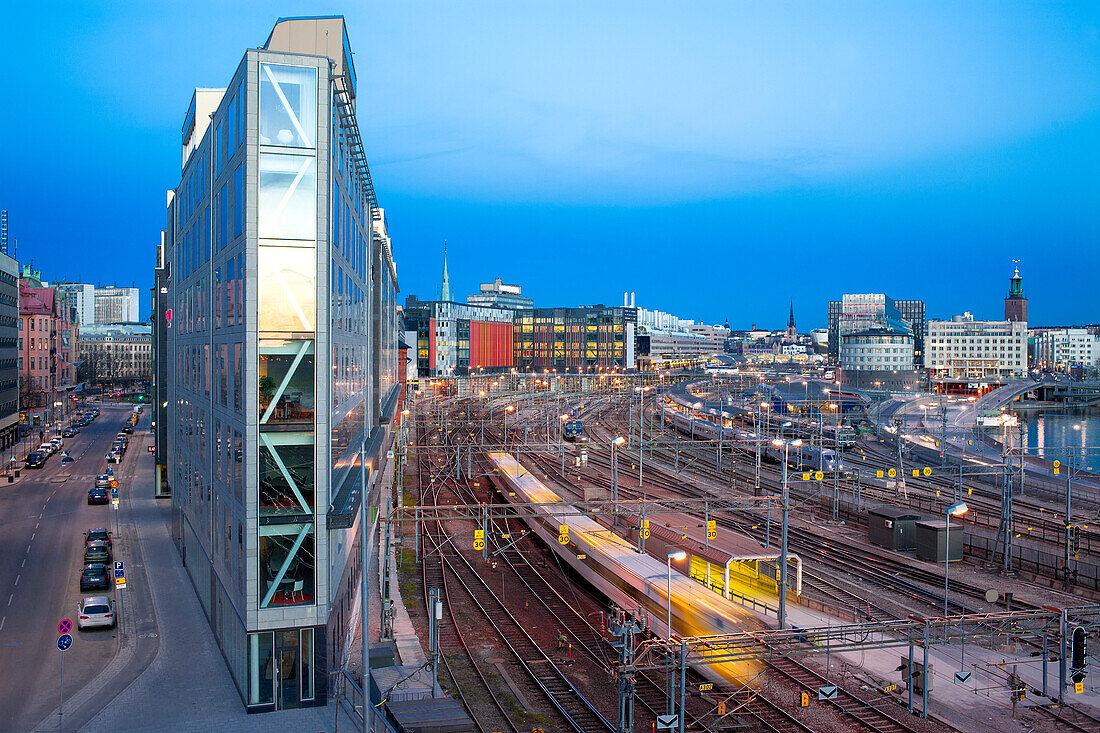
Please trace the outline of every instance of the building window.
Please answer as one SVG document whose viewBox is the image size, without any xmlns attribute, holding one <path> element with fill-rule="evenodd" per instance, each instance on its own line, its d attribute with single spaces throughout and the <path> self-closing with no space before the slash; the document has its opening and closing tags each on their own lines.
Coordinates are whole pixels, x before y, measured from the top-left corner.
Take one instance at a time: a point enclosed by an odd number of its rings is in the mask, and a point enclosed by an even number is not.
<svg viewBox="0 0 1100 733">
<path fill-rule="evenodd" d="M 315 68 L 277 65 L 262 63 L 260 67 L 260 90 L 259 141 L 261 145 L 303 148 L 314 148 L 317 128 L 317 73 Z"/>
</svg>

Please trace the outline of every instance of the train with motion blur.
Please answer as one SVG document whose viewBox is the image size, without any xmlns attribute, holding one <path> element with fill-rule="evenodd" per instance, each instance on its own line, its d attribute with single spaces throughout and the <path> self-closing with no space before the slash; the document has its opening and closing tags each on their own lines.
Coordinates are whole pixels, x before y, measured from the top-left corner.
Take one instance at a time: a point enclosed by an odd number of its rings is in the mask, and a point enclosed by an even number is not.
<svg viewBox="0 0 1100 733">
<path fill-rule="evenodd" d="M 665 421 L 670 422 L 680 432 L 699 440 L 718 440 L 720 435 L 723 441 L 753 444 L 758 440 L 756 434 L 735 427 L 721 426 L 679 410 L 665 407 Z M 793 468 L 828 472 L 845 470 L 843 462 L 837 458 L 836 451 L 831 448 L 812 447 L 806 444 L 800 447 L 788 449 L 789 465 Z M 783 462 L 783 447 L 773 445 L 768 439 L 764 453 L 765 457 L 775 462 Z"/>
<path fill-rule="evenodd" d="M 734 633 L 759 628 L 759 621 L 751 611 L 716 593 L 673 566 L 674 572 L 669 573 L 665 561 L 637 552 L 635 546 L 589 516 L 579 515 L 554 492 L 517 462 L 511 453 L 490 452 L 486 455 L 492 469 L 491 475 L 505 484 L 505 496 L 515 495 L 510 501 L 528 503 L 543 517 L 527 519 L 533 531 L 574 570 L 622 609 L 643 608 L 654 632 L 664 637 L 668 629 L 669 591 L 671 585 L 672 632 L 685 637 Z M 759 660 L 716 663 L 699 668 L 700 672 L 713 679 L 720 677 L 741 684 L 751 683 L 762 669 Z"/>
</svg>

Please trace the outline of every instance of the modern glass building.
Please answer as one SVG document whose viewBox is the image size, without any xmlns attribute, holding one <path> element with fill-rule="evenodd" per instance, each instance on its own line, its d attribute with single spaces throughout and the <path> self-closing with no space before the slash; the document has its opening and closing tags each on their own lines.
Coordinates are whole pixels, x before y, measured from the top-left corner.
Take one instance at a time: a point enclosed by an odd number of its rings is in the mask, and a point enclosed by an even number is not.
<svg viewBox="0 0 1100 733">
<path fill-rule="evenodd" d="M 225 89 L 196 89 L 182 126 L 182 175 L 170 198 L 166 235 L 167 293 L 167 454 L 176 538 L 193 584 L 248 711 L 264 711 L 325 703 L 327 672 L 343 663 L 352 629 L 351 612 L 361 574 L 362 540 L 373 543 L 374 527 L 359 531 L 359 502 L 393 480 L 386 459 L 393 415 L 398 411 L 396 277 L 388 240 L 384 235 L 356 119 L 356 75 L 343 17 L 279 19 L 263 47 L 247 51 Z"/>
</svg>

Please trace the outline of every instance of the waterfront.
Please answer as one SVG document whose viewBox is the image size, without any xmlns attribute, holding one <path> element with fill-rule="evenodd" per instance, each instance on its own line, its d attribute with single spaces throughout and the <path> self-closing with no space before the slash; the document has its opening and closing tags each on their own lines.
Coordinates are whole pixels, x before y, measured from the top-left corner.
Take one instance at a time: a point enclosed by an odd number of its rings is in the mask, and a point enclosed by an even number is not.
<svg viewBox="0 0 1100 733">
<path fill-rule="evenodd" d="M 1068 466 L 1073 461 L 1077 461 L 1081 469 L 1100 474 L 1100 408 L 1038 412 L 1032 411 L 1015 412 L 1023 429 L 1029 453 L 1060 461 Z"/>
</svg>

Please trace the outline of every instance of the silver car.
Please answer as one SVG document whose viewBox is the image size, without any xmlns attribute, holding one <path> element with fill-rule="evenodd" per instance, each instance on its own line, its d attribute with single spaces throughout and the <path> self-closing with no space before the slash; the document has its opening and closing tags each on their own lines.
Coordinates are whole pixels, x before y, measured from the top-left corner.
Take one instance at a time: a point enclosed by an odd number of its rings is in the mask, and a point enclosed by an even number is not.
<svg viewBox="0 0 1100 733">
<path fill-rule="evenodd" d="M 113 606 L 108 596 L 85 597 L 82 607 L 79 607 L 78 626 L 81 630 L 94 627 L 113 627 L 117 624 Z"/>
</svg>

